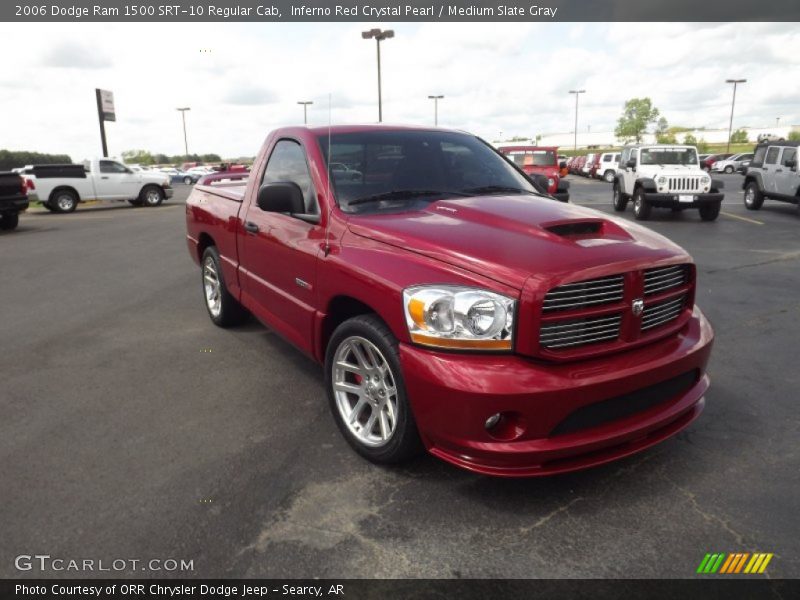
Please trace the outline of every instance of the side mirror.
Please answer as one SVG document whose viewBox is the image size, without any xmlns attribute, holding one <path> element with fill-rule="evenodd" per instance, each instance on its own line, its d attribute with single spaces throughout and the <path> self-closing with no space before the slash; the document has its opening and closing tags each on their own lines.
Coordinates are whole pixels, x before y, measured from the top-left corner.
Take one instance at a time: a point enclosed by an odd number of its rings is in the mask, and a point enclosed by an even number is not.
<svg viewBox="0 0 800 600">
<path fill-rule="evenodd" d="M 636 169 L 636 159 L 629 159 L 626 163 L 626 168 Z"/>
<path fill-rule="evenodd" d="M 541 174 L 529 174 L 528 177 L 533 184 L 536 189 L 542 193 L 548 194 L 548 176 Z"/>
<path fill-rule="evenodd" d="M 266 212 L 271 212 L 295 214 L 300 214 L 305 213 L 305 204 L 302 191 L 296 183 L 292 182 L 273 182 L 261 186 L 258 192 L 257 203 L 260 209 Z"/>
<path fill-rule="evenodd" d="M 566 168 L 567 164 L 566 161 L 562 161 L 559 163 L 559 167 L 562 169 Z"/>
<path fill-rule="evenodd" d="M 792 170 L 796 170 L 797 166 L 797 161 L 793 159 L 792 160 L 788 160 L 784 163 L 786 167 L 790 168 Z"/>
</svg>

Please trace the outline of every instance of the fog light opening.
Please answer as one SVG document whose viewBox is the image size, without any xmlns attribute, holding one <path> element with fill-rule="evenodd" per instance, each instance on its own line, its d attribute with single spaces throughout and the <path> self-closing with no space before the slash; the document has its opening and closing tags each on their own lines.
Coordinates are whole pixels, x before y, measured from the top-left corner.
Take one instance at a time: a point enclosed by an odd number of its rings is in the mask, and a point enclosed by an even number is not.
<svg viewBox="0 0 800 600">
<path fill-rule="evenodd" d="M 486 419 L 485 424 L 486 431 L 490 437 L 500 441 L 512 441 L 522 436 L 526 429 L 527 425 L 524 419 L 519 413 L 508 411 L 503 411 L 492 415 Z"/>
</svg>

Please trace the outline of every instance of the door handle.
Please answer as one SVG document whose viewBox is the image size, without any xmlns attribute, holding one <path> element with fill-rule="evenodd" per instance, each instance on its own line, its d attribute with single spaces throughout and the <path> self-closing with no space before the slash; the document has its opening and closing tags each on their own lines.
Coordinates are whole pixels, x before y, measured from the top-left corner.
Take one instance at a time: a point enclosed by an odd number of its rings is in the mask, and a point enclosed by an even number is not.
<svg viewBox="0 0 800 600">
<path fill-rule="evenodd" d="M 259 226 L 254 223 L 249 221 L 244 223 L 244 226 L 245 230 L 249 232 L 254 234 L 259 232 Z"/>
<path fill-rule="evenodd" d="M 778 169 L 777 168 L 776 173 L 780 173 L 783 172 L 783 169 Z"/>
<path fill-rule="evenodd" d="M 101 179 L 109 179 L 109 177 L 107 176 L 101 176 Z"/>
</svg>

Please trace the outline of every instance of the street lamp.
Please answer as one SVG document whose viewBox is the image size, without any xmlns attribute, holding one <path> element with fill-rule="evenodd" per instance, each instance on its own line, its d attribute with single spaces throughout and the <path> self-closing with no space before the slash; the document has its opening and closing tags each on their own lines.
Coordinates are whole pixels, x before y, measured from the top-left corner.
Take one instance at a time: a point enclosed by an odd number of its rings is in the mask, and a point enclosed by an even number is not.
<svg viewBox="0 0 800 600">
<path fill-rule="evenodd" d="M 297 104 L 302 105 L 303 105 L 304 115 L 304 124 L 307 124 L 307 106 L 313 104 L 313 101 L 298 101 Z"/>
<path fill-rule="evenodd" d="M 438 126 L 438 102 L 439 100 L 444 98 L 444 96 L 442 95 L 429 95 L 428 98 L 434 100 L 435 112 L 435 126 Z"/>
<path fill-rule="evenodd" d="M 577 151 L 577 142 L 578 120 L 578 107 L 579 95 L 586 92 L 585 90 L 570 90 L 569 93 L 571 94 L 575 94 L 575 116 L 574 139 L 574 150 Z"/>
<path fill-rule="evenodd" d="M 185 112 L 191 110 L 190 107 L 183 107 L 181 108 L 177 108 L 176 110 L 180 111 L 182 116 L 183 128 L 184 137 L 185 151 L 185 155 L 188 161 L 189 154 L 188 151 L 188 146 L 186 130 Z"/>
<path fill-rule="evenodd" d="M 382 122 L 382 101 L 381 78 L 381 65 L 380 42 L 394 37 L 394 30 L 383 30 L 375 28 L 368 31 L 362 32 L 362 39 L 375 39 L 377 46 L 377 58 L 378 80 L 378 110 L 379 116 L 378 123 Z"/>
<path fill-rule="evenodd" d="M 779 124 L 781 117 L 776 117 L 776 128 L 779 127 Z"/>
<path fill-rule="evenodd" d="M 726 83 L 733 83 L 733 94 L 731 112 L 729 124 L 729 132 L 727 148 L 726 152 L 730 152 L 730 147 L 732 132 L 732 125 L 734 112 L 736 93 L 737 85 L 740 83 L 744 83 L 748 80 L 744 79 L 727 79 Z"/>
</svg>

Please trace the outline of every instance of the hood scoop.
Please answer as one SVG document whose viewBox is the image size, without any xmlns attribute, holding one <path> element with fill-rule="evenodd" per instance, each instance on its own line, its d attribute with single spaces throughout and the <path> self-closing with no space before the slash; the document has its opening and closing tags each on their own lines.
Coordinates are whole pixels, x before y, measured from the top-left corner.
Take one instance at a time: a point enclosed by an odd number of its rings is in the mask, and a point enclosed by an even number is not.
<svg viewBox="0 0 800 600">
<path fill-rule="evenodd" d="M 561 238 L 578 242 L 592 239 L 616 241 L 626 241 L 632 239 L 626 231 L 613 222 L 601 219 L 574 219 L 570 220 L 542 224 L 542 228 L 552 234 Z"/>
</svg>

